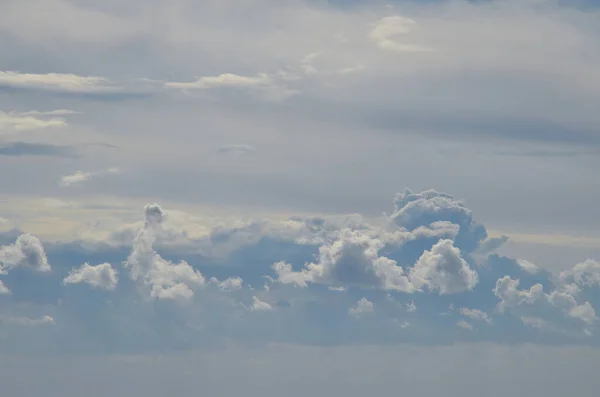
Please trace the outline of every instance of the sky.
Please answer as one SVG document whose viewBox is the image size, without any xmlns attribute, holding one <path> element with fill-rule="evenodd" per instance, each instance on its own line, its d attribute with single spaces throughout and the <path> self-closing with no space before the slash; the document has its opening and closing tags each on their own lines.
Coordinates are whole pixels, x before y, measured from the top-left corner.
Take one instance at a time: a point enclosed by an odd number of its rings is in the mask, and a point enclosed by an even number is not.
<svg viewBox="0 0 600 397">
<path fill-rule="evenodd" d="M 598 207 L 600 155 L 600 2 L 549 0 L 330 0 L 104 0 L 3 0 L 0 4 L 0 242 L 0 389 L 2 396 L 196 396 L 356 395 L 394 393 L 425 396 L 594 395 L 600 384 L 592 371 L 600 362 L 600 240 Z"/>
</svg>

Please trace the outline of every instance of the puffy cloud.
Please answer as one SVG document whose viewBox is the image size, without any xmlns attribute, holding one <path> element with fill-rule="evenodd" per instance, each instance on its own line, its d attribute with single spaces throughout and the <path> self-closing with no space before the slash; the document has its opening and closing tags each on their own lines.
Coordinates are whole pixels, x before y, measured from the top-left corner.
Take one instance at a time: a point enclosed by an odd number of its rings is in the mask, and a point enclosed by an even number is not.
<svg viewBox="0 0 600 397">
<path fill-rule="evenodd" d="M 152 247 L 156 239 L 156 230 L 161 226 L 165 213 L 159 205 L 151 204 L 144 207 L 145 221 L 134 241 L 132 252 L 124 263 L 124 267 L 129 270 L 131 279 L 142 283 L 149 288 L 151 298 L 183 301 L 190 300 L 194 295 L 193 289 L 205 285 L 206 281 L 204 276 L 197 270 L 184 261 L 176 263 L 163 259 Z"/>
<path fill-rule="evenodd" d="M 218 286 L 221 290 L 226 291 L 234 291 L 242 289 L 243 285 L 243 280 L 239 277 L 230 277 L 222 281 L 220 281 L 213 277 L 210 281 Z"/>
<path fill-rule="evenodd" d="M 544 287 L 540 284 L 535 284 L 529 289 L 519 290 L 519 279 L 513 279 L 509 276 L 505 276 L 497 281 L 494 293 L 500 300 L 498 304 L 498 309 L 502 312 L 509 309 L 517 309 L 530 308 L 536 305 L 542 310 L 553 308 L 559 311 L 565 316 L 578 320 L 586 324 L 592 324 L 596 319 L 595 310 L 588 301 L 580 305 L 572 294 L 567 292 L 554 290 L 548 294 L 544 292 Z"/>
<path fill-rule="evenodd" d="M 375 308 L 375 304 L 364 297 L 363 296 L 356 304 L 356 305 L 348 309 L 348 313 L 353 316 L 360 317 L 365 314 L 374 312 Z"/>
<path fill-rule="evenodd" d="M 394 224 L 411 230 L 442 221 L 449 222 L 459 228 L 458 234 L 455 239 L 455 244 L 461 249 L 471 253 L 484 241 L 488 238 L 486 228 L 474 222 L 472 212 L 464 206 L 463 202 L 446 193 L 431 190 L 415 193 L 407 189 L 402 193 L 397 194 L 394 200 L 395 209 L 389 218 Z"/>
<path fill-rule="evenodd" d="M 273 310 L 273 309 L 272 305 L 267 302 L 261 300 L 255 296 L 253 296 L 252 299 L 252 304 L 250 308 L 251 311 L 260 311 L 258 312 L 265 311 L 269 311 Z"/>
<path fill-rule="evenodd" d="M 307 282 L 334 285 L 355 285 L 387 289 L 407 292 L 411 292 L 415 290 L 404 270 L 392 260 L 378 255 L 378 251 L 384 246 L 383 242 L 370 236 L 364 232 L 357 230 L 343 229 L 336 240 L 329 244 L 322 245 L 319 249 L 319 261 L 315 263 L 309 263 L 299 272 L 293 272 L 290 265 L 283 263 L 276 263 L 273 267 L 278 275 L 278 280 L 283 283 L 305 286 Z"/>
<path fill-rule="evenodd" d="M 441 240 L 434 245 L 430 251 L 425 251 L 414 266 L 411 272 L 411 280 L 419 289 L 426 285 L 431 291 L 437 291 L 441 294 L 450 294 L 463 292 L 472 290 L 478 282 L 478 276 L 476 271 L 470 268 L 469 264 L 462 258 L 460 250 L 453 246 L 452 240 Z"/>
<path fill-rule="evenodd" d="M 47 272 L 51 270 L 43 247 L 41 242 L 38 238 L 28 234 L 23 234 L 19 236 L 14 244 L 0 247 L 0 274 L 14 268 L 29 268 L 41 272 Z"/>
<path fill-rule="evenodd" d="M 594 287 L 600 285 L 600 262 L 590 259 L 580 263 L 576 264 L 573 268 L 560 272 L 560 279 L 566 283 L 574 283 L 579 286 L 584 287 Z"/>
<path fill-rule="evenodd" d="M 108 290 L 113 290 L 116 288 L 118 281 L 118 277 L 117 272 L 109 263 L 105 263 L 94 266 L 85 263 L 79 268 L 73 269 L 63 281 L 64 284 L 73 284 L 86 283 L 93 287 Z"/>
</svg>

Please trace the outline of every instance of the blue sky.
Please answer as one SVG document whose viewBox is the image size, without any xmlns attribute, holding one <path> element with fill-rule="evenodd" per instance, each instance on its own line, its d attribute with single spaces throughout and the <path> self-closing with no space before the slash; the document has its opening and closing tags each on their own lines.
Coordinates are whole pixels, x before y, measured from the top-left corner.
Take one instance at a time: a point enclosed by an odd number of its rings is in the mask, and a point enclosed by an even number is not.
<svg viewBox="0 0 600 397">
<path fill-rule="evenodd" d="M 0 386 L 7 397 L 45 393 L 51 396 L 165 395 L 298 394 L 298 385 L 313 394 L 361 395 L 365 392 L 460 396 L 505 395 L 507 378 L 519 394 L 560 397 L 576 386 L 580 395 L 592 395 L 598 385 L 589 372 L 599 360 L 600 254 L 599 212 L 600 120 L 596 106 L 600 99 L 600 11 L 597 3 L 532 0 L 446 1 L 365 1 L 175 0 L 169 1 L 5 0 L 0 6 L 0 157 Z"/>
</svg>

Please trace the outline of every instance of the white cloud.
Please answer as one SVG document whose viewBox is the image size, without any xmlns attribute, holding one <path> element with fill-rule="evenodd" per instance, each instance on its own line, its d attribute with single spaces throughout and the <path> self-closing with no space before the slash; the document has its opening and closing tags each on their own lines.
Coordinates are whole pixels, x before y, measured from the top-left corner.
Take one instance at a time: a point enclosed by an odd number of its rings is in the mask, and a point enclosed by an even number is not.
<svg viewBox="0 0 600 397">
<path fill-rule="evenodd" d="M 61 186 L 69 186 L 87 181 L 91 178 L 93 174 L 90 172 L 84 172 L 80 170 L 79 170 L 74 173 L 70 175 L 67 175 L 62 177 L 60 182 Z"/>
<path fill-rule="evenodd" d="M 539 272 L 540 268 L 536 265 L 526 260 L 522 259 L 517 259 L 517 263 L 522 269 L 531 274 L 535 274 Z"/>
<path fill-rule="evenodd" d="M 407 304 L 406 305 L 406 311 L 410 313 L 418 311 L 415 303 L 413 302 L 415 301 L 412 301 Z"/>
<path fill-rule="evenodd" d="M 600 285 L 600 262 L 589 259 L 581 263 L 576 264 L 573 268 L 560 272 L 560 279 L 564 282 L 571 282 L 582 287 L 592 287 Z"/>
<path fill-rule="evenodd" d="M 203 89 L 210 89 L 220 87 L 236 87 L 249 88 L 263 86 L 267 86 L 272 83 L 272 79 L 266 74 L 262 73 L 255 76 L 244 76 L 228 73 L 227 73 L 216 76 L 210 76 L 202 77 L 192 82 L 169 82 L 165 83 L 165 87 L 169 88 L 186 90 Z"/>
<path fill-rule="evenodd" d="M 239 277 L 230 277 L 222 281 L 220 281 L 215 278 L 211 278 L 211 283 L 216 284 L 221 290 L 226 291 L 234 291 L 242 289 L 243 285 L 243 280 Z"/>
<path fill-rule="evenodd" d="M 45 315 L 44 316 L 36 319 L 27 317 L 0 317 L 0 323 L 28 327 L 32 327 L 48 325 L 56 325 L 55 320 L 51 316 Z"/>
<path fill-rule="evenodd" d="M 519 279 L 512 279 L 509 275 L 497 280 L 494 293 L 500 300 L 497 308 L 502 312 L 508 309 L 515 309 L 537 305 L 541 305 L 541 310 L 546 306 L 558 310 L 562 315 L 579 320 L 586 324 L 592 324 L 596 319 L 595 310 L 588 301 L 580 305 L 573 295 L 565 291 L 553 291 L 548 294 L 544 292 L 542 284 L 535 284 L 528 290 L 518 290 Z"/>
<path fill-rule="evenodd" d="M 83 76 L 74 74 L 52 73 L 40 74 L 26 73 L 22 73 L 14 71 L 0 71 L 0 86 L 14 88 L 46 90 L 79 93 L 113 92 L 116 88 L 109 86 L 109 80 L 102 77 L 92 76 Z"/>
<path fill-rule="evenodd" d="M 8 287 L 5 286 L 2 280 L 0 280 L 0 295 L 7 295 L 11 294 L 10 288 L 9 290 Z"/>
<path fill-rule="evenodd" d="M 255 296 L 253 296 L 252 299 L 252 304 L 250 308 L 251 311 L 269 311 L 273 310 L 273 309 L 272 305 L 267 302 L 261 300 Z"/>
<path fill-rule="evenodd" d="M 156 204 L 151 204 L 144 207 L 145 222 L 135 238 L 132 251 L 123 266 L 129 270 L 131 279 L 142 283 L 149 288 L 149 293 L 152 298 L 182 301 L 192 300 L 194 294 L 193 288 L 203 287 L 206 283 L 205 277 L 197 270 L 184 261 L 176 263 L 166 260 L 153 250 L 153 245 L 156 239 L 156 232 L 160 228 L 165 214 L 161 207 Z"/>
<path fill-rule="evenodd" d="M 86 283 L 93 287 L 108 290 L 113 290 L 116 288 L 118 281 L 117 271 L 108 263 L 104 263 L 96 266 L 90 266 L 87 262 L 79 268 L 73 269 L 63 281 L 64 284 L 73 284 Z"/>
<path fill-rule="evenodd" d="M 47 119 L 28 113 L 19 114 L 17 113 L 6 113 L 0 111 L 0 132 L 8 131 L 9 132 L 17 132 L 28 131 L 52 128 L 65 128 L 68 124 L 63 118 L 54 118 Z"/>
<path fill-rule="evenodd" d="M 421 45 L 407 43 L 406 41 L 411 31 L 416 25 L 415 20 L 398 15 L 385 17 L 378 21 L 368 36 L 376 43 L 379 48 L 387 51 L 396 52 L 413 52 L 430 51 L 431 49 Z"/>
<path fill-rule="evenodd" d="M 472 319 L 479 320 L 489 324 L 491 324 L 492 321 L 487 313 L 483 311 L 477 309 L 461 308 L 459 311 L 461 315 L 468 317 Z"/>
<path fill-rule="evenodd" d="M 359 300 L 355 306 L 351 307 L 348 309 L 348 313 L 353 316 L 360 317 L 365 314 L 374 312 L 375 308 L 375 305 L 370 301 L 364 297 Z"/>
<path fill-rule="evenodd" d="M 38 110 L 27 111 L 19 114 L 22 116 L 65 116 L 77 114 L 81 113 L 76 111 L 65 109 L 55 109 L 57 110 L 43 111 L 36 111 Z"/>
<path fill-rule="evenodd" d="M 453 246 L 452 240 L 441 240 L 434 245 L 430 251 L 425 251 L 419 259 L 411 272 L 411 281 L 419 288 L 426 286 L 433 291 L 437 291 L 441 294 L 449 294 L 465 292 L 473 289 L 478 282 L 478 276 L 476 271 L 470 268 L 469 264 L 462 258 L 460 250 Z"/>
<path fill-rule="evenodd" d="M 41 242 L 38 238 L 28 234 L 21 234 L 13 245 L 0 246 L 0 274 L 14 268 L 23 267 L 32 269 L 41 272 L 49 272 L 51 269 Z"/>
<path fill-rule="evenodd" d="M 459 320 L 456 325 L 459 327 L 460 327 L 467 330 L 473 331 L 474 329 L 473 325 L 469 323 L 464 320 Z"/>
<path fill-rule="evenodd" d="M 115 174 L 121 173 L 119 169 L 115 167 L 111 167 L 103 171 L 97 172 L 86 172 L 79 170 L 72 174 L 61 177 L 60 185 L 64 187 L 80 184 L 89 180 L 96 177 L 102 177 L 106 175 Z"/>
</svg>

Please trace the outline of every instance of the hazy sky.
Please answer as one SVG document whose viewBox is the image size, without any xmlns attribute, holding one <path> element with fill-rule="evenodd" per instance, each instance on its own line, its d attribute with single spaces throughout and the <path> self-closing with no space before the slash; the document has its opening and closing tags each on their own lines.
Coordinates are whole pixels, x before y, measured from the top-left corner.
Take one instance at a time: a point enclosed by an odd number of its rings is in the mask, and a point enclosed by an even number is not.
<svg viewBox="0 0 600 397">
<path fill-rule="evenodd" d="M 346 0 L 4 0 L 0 2 L 0 332 L 0 393 L 4 396 L 196 396 L 363 395 L 367 393 L 433 396 L 594 395 L 599 385 L 592 371 L 599 363 L 600 253 L 600 177 L 600 2 L 548 0 Z"/>
</svg>

